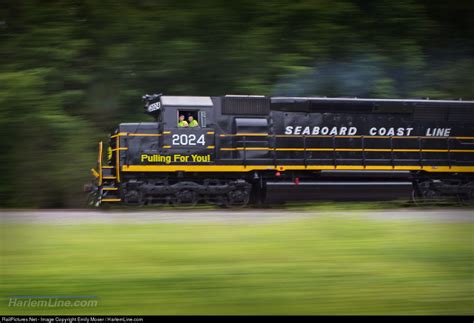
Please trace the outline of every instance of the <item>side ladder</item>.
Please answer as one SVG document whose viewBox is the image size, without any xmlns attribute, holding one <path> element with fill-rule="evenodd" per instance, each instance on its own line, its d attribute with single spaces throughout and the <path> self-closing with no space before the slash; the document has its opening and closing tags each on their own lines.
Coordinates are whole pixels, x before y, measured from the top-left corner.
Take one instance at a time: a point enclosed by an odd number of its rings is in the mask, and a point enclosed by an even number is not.
<svg viewBox="0 0 474 323">
<path fill-rule="evenodd" d="M 98 186 L 100 201 L 100 203 L 108 203 L 121 202 L 121 199 L 119 191 L 119 186 L 117 180 L 116 167 L 109 165 L 103 165 L 103 144 L 101 141 L 99 144 L 99 151 L 98 166 L 99 170 L 98 175 L 99 175 L 98 182 Z"/>
</svg>

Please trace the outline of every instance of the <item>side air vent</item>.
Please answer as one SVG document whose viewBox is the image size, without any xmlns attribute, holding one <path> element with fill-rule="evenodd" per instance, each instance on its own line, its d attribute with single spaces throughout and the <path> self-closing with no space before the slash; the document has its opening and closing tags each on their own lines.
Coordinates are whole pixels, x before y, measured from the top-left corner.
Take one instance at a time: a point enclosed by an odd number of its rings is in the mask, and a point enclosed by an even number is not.
<svg viewBox="0 0 474 323">
<path fill-rule="evenodd" d="M 416 120 L 433 121 L 446 121 L 448 117 L 448 112 L 449 112 L 448 108 L 440 107 L 435 108 L 429 107 L 416 107 L 415 110 L 414 115 L 414 119 Z"/>
<path fill-rule="evenodd" d="M 449 121 L 452 122 L 456 122 L 467 123 L 474 122 L 474 108 L 470 107 L 458 107 L 454 108 L 451 108 L 449 115 Z"/>
<path fill-rule="evenodd" d="M 227 96 L 223 98 L 222 114 L 227 115 L 268 115 L 270 110 L 270 99 L 266 97 L 255 97 Z"/>
<path fill-rule="evenodd" d="M 359 113 L 402 114 L 413 114 L 413 106 L 411 106 L 402 102 L 378 102 L 374 100 L 340 99 L 302 99 L 278 99 L 272 100 L 272 104 L 271 109 L 279 111 L 300 112 L 323 113 L 347 113 L 352 114 Z"/>
</svg>

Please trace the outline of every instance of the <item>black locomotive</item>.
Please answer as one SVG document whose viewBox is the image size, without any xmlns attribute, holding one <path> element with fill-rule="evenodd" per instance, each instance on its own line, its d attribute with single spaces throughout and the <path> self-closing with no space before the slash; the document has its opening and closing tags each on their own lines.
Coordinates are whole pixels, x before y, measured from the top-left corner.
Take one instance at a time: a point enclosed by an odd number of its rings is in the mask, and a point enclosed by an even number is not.
<svg viewBox="0 0 474 323">
<path fill-rule="evenodd" d="M 468 202 L 474 199 L 474 101 L 448 100 L 376 99 L 308 97 L 276 97 L 228 95 L 223 97 L 169 96 L 156 94 L 144 96 L 145 111 L 154 118 L 154 122 L 122 123 L 111 136 L 107 151 L 100 142 L 98 163 L 93 199 L 94 205 L 115 202 L 131 205 L 170 203 L 177 205 L 192 205 L 202 202 L 231 207 L 241 207 L 251 203 L 263 203 L 269 184 L 288 186 L 309 185 L 322 193 L 347 187 L 367 187 L 375 193 L 382 187 L 408 187 L 416 200 L 437 199 L 448 197 Z M 193 120 L 192 125 L 181 120 Z"/>
</svg>

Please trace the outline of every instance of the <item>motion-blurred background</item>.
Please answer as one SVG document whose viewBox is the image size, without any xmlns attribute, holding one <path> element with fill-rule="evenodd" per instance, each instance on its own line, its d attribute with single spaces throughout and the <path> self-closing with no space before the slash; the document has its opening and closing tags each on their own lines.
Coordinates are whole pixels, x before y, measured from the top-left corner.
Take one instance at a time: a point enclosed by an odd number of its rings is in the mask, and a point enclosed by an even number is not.
<svg viewBox="0 0 474 323">
<path fill-rule="evenodd" d="M 162 92 L 177 95 L 214 95 L 237 94 L 345 96 L 395 98 L 402 97 L 457 98 L 472 99 L 474 95 L 474 3 L 469 0 L 446 1 L 436 0 L 328 0 L 260 1 L 240 0 L 228 1 L 206 0 L 193 1 L 145 0 L 121 1 L 64 1 L 2 0 L 0 8 L 0 167 L 0 207 L 77 207 L 83 205 L 82 185 L 89 180 L 89 170 L 96 161 L 96 142 L 106 136 L 118 122 L 146 120 L 142 112 L 140 97 L 146 93 Z"/>
</svg>

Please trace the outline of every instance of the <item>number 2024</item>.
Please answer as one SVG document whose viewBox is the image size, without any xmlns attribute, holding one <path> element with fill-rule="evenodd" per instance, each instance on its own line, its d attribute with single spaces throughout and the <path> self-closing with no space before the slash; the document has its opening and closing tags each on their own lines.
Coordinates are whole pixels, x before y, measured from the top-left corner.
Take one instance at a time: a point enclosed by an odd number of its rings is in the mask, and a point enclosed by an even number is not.
<svg viewBox="0 0 474 323">
<path fill-rule="evenodd" d="M 205 145 L 205 135 L 203 134 L 199 136 L 199 138 L 194 134 L 174 134 L 172 137 L 172 145 L 188 145 L 192 146 L 199 145 Z"/>
</svg>

